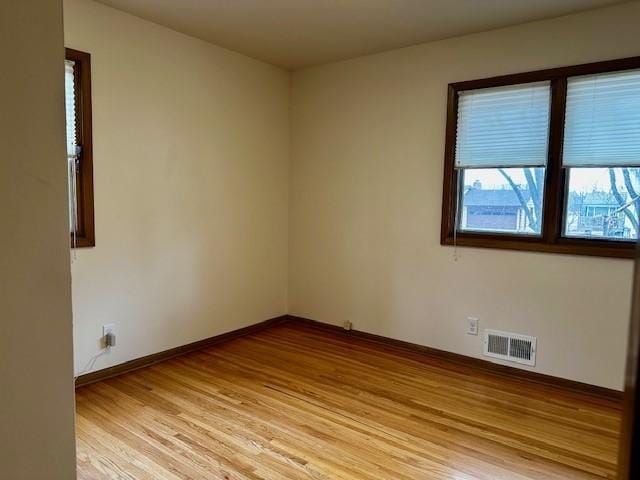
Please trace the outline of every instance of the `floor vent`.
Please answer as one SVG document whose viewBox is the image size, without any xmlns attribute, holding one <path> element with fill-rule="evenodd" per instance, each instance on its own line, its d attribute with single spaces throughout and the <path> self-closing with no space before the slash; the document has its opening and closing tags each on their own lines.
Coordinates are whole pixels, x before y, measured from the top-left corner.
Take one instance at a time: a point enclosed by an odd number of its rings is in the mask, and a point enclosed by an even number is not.
<svg viewBox="0 0 640 480">
<path fill-rule="evenodd" d="M 502 359 L 526 365 L 534 366 L 536 357 L 536 338 L 528 336 L 493 330 L 485 330 L 484 345 L 484 355 L 490 357 Z"/>
</svg>

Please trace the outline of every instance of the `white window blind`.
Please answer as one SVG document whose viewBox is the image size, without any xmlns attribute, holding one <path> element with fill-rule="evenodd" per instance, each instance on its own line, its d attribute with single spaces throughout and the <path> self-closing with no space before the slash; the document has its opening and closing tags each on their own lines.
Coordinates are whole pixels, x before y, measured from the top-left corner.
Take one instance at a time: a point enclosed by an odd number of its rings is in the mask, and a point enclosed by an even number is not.
<svg viewBox="0 0 640 480">
<path fill-rule="evenodd" d="M 459 92 L 455 163 L 457 168 L 537 167 L 546 165 L 549 131 L 550 109 L 550 81 L 491 88 Z"/>
<path fill-rule="evenodd" d="M 602 167 L 613 166 L 628 166 L 640 164 L 640 70 L 625 71 L 568 78 L 563 157 L 563 165 L 571 167 L 598 166 Z"/>
<path fill-rule="evenodd" d="M 76 156 L 76 119 L 74 80 L 74 62 L 67 60 L 65 62 L 65 94 L 66 116 L 66 124 L 67 152 L 68 156 Z"/>
</svg>

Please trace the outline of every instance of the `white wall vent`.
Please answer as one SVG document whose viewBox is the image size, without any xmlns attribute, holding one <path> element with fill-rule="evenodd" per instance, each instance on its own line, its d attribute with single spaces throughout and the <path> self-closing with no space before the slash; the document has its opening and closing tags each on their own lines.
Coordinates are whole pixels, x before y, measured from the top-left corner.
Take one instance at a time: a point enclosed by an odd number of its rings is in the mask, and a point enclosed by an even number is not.
<svg viewBox="0 0 640 480">
<path fill-rule="evenodd" d="M 484 355 L 527 365 L 534 366 L 536 357 L 536 343 L 537 339 L 534 337 L 511 333 L 494 330 L 485 330 L 484 341 Z"/>
</svg>

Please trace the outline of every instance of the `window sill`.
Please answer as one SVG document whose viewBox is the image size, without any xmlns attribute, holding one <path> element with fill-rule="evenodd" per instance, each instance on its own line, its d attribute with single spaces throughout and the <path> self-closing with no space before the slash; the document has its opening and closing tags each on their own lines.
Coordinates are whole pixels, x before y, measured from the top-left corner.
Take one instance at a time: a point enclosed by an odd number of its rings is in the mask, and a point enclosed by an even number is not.
<svg viewBox="0 0 640 480">
<path fill-rule="evenodd" d="M 540 237 L 523 238 L 504 235 L 458 233 L 456 240 L 457 246 L 514 250 L 537 252 L 620 258 L 634 258 L 636 253 L 636 242 L 625 243 L 603 240 L 596 240 L 563 238 L 554 243 L 544 242 Z M 441 237 L 441 245 L 454 245 L 454 240 L 452 236 Z"/>
<path fill-rule="evenodd" d="M 86 237 L 82 237 L 78 236 L 75 240 L 75 247 L 77 248 L 86 248 L 95 247 L 95 240 Z M 72 236 L 70 244 L 71 248 L 73 248 L 74 246 L 74 240 Z"/>
</svg>

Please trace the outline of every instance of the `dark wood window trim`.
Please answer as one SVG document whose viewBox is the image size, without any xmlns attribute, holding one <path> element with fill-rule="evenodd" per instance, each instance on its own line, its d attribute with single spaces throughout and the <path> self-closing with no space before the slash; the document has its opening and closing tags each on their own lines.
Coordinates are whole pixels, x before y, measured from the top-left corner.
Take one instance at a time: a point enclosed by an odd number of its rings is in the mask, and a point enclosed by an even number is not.
<svg viewBox="0 0 640 480">
<path fill-rule="evenodd" d="M 462 246 L 494 248 L 611 257 L 634 258 L 635 242 L 570 238 L 562 236 L 562 218 L 567 185 L 566 172 L 562 165 L 562 152 L 567 82 L 568 77 L 640 68 L 640 57 L 627 58 L 560 68 L 556 68 L 449 84 L 448 91 L 441 234 L 441 245 L 453 245 L 455 232 L 455 244 Z M 549 80 L 551 84 L 551 110 L 548 157 L 544 192 L 542 236 L 529 237 L 520 235 L 483 233 L 455 231 L 457 206 L 459 202 L 459 172 L 455 167 L 455 153 L 459 91 L 503 86 Z"/>
<path fill-rule="evenodd" d="M 76 187 L 77 197 L 77 227 L 75 241 L 76 247 L 95 247 L 94 203 L 93 170 L 92 125 L 91 86 L 91 59 L 90 54 L 68 48 L 66 48 L 66 59 L 75 61 L 74 72 L 76 102 L 76 137 L 81 150 L 78 162 Z M 72 233 L 71 240 L 73 246 L 74 239 Z"/>
</svg>

